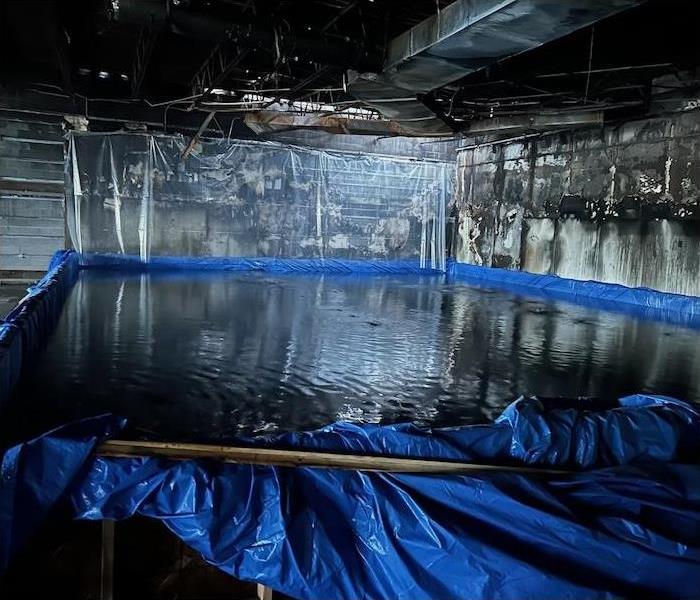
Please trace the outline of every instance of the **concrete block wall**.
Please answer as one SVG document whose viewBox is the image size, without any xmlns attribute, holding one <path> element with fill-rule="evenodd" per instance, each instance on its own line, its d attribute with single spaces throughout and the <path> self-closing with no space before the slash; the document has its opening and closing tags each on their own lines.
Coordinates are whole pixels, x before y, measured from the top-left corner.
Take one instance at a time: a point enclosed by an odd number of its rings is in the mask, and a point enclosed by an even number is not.
<svg viewBox="0 0 700 600">
<path fill-rule="evenodd" d="M 51 255 L 58 249 L 64 247 L 64 183 L 63 165 L 64 155 L 62 120 L 43 116 L 32 116 L 16 113 L 0 113 L 0 278 L 27 275 L 33 276 L 46 270 Z"/>
<path fill-rule="evenodd" d="M 644 287 L 700 296 L 700 110 L 691 111 L 596 129 L 556 134 L 505 144 L 468 149 L 458 152 L 456 194 L 451 214 L 456 218 L 452 251 L 457 259 L 464 262 Z"/>
</svg>

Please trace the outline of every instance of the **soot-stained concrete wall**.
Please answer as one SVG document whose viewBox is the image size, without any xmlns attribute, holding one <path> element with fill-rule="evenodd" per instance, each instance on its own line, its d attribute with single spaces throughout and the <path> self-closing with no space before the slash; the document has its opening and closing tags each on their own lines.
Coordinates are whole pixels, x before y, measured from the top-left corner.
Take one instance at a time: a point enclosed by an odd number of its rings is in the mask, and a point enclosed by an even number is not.
<svg viewBox="0 0 700 600">
<path fill-rule="evenodd" d="M 700 110 L 692 111 L 597 129 L 556 134 L 513 143 L 467 149 L 458 153 L 455 201 L 451 213 L 455 232 L 452 249 L 457 260 L 475 264 L 554 274 L 577 279 L 592 279 L 700 296 Z"/>
</svg>

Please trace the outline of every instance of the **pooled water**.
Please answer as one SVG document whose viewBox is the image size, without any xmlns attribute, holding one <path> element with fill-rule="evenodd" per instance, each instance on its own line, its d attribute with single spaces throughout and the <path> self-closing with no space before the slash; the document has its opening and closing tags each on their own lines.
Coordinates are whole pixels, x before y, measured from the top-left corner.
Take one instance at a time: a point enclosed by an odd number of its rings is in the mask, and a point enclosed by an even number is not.
<svg viewBox="0 0 700 600">
<path fill-rule="evenodd" d="M 315 428 L 337 420 L 364 422 L 412 421 L 428 425 L 459 425 L 490 420 L 517 395 L 617 397 L 632 392 L 656 392 L 700 402 L 700 332 L 671 324 L 641 320 L 564 303 L 553 303 L 448 282 L 441 277 L 391 276 L 273 275 L 256 273 L 134 274 L 84 271 L 70 295 L 57 328 L 40 360 L 17 389 L 10 412 L 15 431 L 32 429 L 34 433 L 75 418 L 110 412 L 128 417 L 130 437 L 221 442 L 241 434 Z"/>
</svg>

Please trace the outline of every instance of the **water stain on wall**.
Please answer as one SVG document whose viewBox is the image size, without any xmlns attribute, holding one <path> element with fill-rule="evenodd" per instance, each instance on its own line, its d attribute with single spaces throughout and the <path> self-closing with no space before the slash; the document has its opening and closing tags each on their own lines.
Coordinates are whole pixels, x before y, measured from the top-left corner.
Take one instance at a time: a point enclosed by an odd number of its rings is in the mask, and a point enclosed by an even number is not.
<svg viewBox="0 0 700 600">
<path fill-rule="evenodd" d="M 452 250 L 457 260 L 496 267 L 517 268 L 538 273 L 550 273 L 577 279 L 594 279 L 633 286 L 646 286 L 670 292 L 700 295 L 700 116 L 700 111 L 695 110 L 666 117 L 624 123 L 618 126 L 549 135 L 522 143 L 478 147 L 459 152 L 457 163 L 456 233 Z"/>
</svg>

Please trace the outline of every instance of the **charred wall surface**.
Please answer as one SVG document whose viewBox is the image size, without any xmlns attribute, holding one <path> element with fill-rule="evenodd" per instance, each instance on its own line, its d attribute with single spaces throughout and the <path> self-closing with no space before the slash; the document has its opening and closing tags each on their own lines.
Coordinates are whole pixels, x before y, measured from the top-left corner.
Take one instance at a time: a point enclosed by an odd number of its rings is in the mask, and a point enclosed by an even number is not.
<svg viewBox="0 0 700 600">
<path fill-rule="evenodd" d="M 700 296 L 700 111 L 694 109 L 672 115 L 593 130 L 561 133 L 524 141 L 462 150 L 458 153 L 455 201 L 450 215 L 454 230 L 452 250 L 457 260 L 474 264 L 554 274 L 577 279 L 590 279 Z"/>
</svg>

